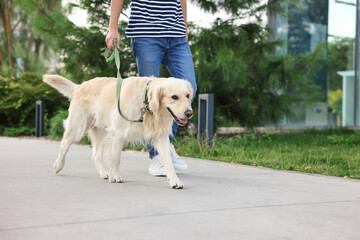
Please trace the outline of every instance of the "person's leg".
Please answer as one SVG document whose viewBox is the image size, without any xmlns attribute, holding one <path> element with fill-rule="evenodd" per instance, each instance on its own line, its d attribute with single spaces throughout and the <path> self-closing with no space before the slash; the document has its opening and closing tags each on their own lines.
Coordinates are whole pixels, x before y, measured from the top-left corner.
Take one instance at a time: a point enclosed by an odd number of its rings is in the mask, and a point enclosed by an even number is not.
<svg viewBox="0 0 360 240">
<path fill-rule="evenodd" d="M 161 38 L 132 38 L 131 45 L 136 63 L 139 76 L 146 77 L 154 76 L 155 77 L 159 77 L 159 74 L 161 61 L 164 55 L 164 51 L 166 44 L 166 40 Z M 158 154 L 151 142 L 147 144 L 148 151 L 150 159 L 151 159 Z"/>
<path fill-rule="evenodd" d="M 185 37 L 183 38 L 138 38 L 132 39 L 132 46 L 133 52 L 136 62 L 138 68 L 139 76 L 152 76 L 159 77 L 160 62 L 166 65 L 169 71 L 173 77 L 187 80 L 192 84 L 194 91 L 194 97 L 197 88 L 196 86 L 194 69 L 192 55 L 188 44 Z M 152 160 L 150 164 L 149 172 L 153 175 L 164 175 L 159 173 L 163 171 L 163 169 L 159 160 L 158 163 L 152 163 L 157 161 L 158 155 L 157 151 L 154 148 L 152 143 L 148 143 L 149 156 Z M 175 168 L 179 170 L 184 170 L 186 167 L 186 163 L 180 159 L 172 145 L 171 146 L 172 158 Z M 178 126 L 174 121 L 173 128 L 173 135 L 169 136 L 171 142 L 172 142 L 177 133 Z M 156 168 L 160 165 L 161 168 Z M 151 167 L 155 165 L 155 168 Z"/>
<path fill-rule="evenodd" d="M 165 50 L 164 56 L 161 62 L 166 65 L 170 73 L 173 77 L 186 80 L 190 82 L 192 86 L 194 91 L 193 96 L 194 97 L 197 90 L 197 85 L 196 83 L 194 67 L 192 55 L 190 47 L 184 36 L 179 38 L 169 38 L 168 46 Z"/>
<path fill-rule="evenodd" d="M 194 98 L 197 88 L 194 68 L 192 54 L 188 43 L 185 37 L 181 38 L 169 38 L 168 44 L 165 53 L 164 57 L 161 62 L 168 67 L 167 68 L 173 77 L 186 80 L 190 82 L 194 90 L 193 97 Z M 172 142 L 177 134 L 178 125 L 174 121 L 173 126 L 173 134 L 170 138 L 170 142 Z"/>
<path fill-rule="evenodd" d="M 131 38 L 131 45 L 136 63 L 139 76 L 146 77 L 154 76 L 155 77 L 159 77 L 159 74 L 161 61 L 164 55 L 164 44 L 162 39 L 156 38 Z"/>
<path fill-rule="evenodd" d="M 162 63 L 167 66 L 170 73 L 173 77 L 186 80 L 190 82 L 193 88 L 194 92 L 192 98 L 193 99 L 197 90 L 193 60 L 190 48 L 188 43 L 185 37 L 181 38 L 169 38 L 168 43 Z M 171 156 L 175 169 L 180 170 L 186 170 L 187 166 L 186 162 L 177 154 L 173 145 L 171 143 L 170 147 L 171 151 Z M 172 143 L 177 134 L 178 125 L 174 121 L 173 126 L 173 133 L 170 137 L 170 142 Z"/>
</svg>

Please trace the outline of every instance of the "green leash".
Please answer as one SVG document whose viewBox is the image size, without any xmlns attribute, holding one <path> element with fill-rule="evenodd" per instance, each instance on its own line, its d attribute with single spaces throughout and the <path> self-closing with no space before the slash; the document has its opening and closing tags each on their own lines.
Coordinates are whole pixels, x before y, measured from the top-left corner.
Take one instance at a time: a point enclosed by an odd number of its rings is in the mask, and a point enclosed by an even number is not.
<svg viewBox="0 0 360 240">
<path fill-rule="evenodd" d="M 148 105 L 147 92 L 147 88 L 150 82 L 150 80 L 147 84 L 144 95 L 144 105 L 141 109 L 141 115 L 139 119 L 137 120 L 131 120 L 124 116 L 120 108 L 120 96 L 121 88 L 123 80 L 120 73 L 120 58 L 119 51 L 116 46 L 117 46 L 117 39 L 113 40 L 114 49 L 111 54 L 111 49 L 106 48 L 104 55 L 107 61 L 111 61 L 111 60 L 115 59 L 115 63 L 117 68 L 117 87 L 116 91 L 117 101 L 117 105 L 118 111 L 121 117 L 130 122 L 143 122 L 143 117 L 146 112 L 152 113 L 149 108 Z M 122 50 L 126 47 L 124 42 L 120 40 L 120 50 Z"/>
</svg>

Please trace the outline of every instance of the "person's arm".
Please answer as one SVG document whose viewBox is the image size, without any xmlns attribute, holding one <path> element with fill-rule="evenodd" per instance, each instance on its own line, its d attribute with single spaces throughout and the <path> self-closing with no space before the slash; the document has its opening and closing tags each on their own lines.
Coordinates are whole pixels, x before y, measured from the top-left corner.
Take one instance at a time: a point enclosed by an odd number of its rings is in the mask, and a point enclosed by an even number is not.
<svg viewBox="0 0 360 240">
<path fill-rule="evenodd" d="M 184 20 L 186 29 L 186 38 L 188 41 L 188 35 L 187 20 L 187 9 L 186 0 L 180 0 L 180 2 L 182 10 Z"/>
<path fill-rule="evenodd" d="M 120 14 L 122 10 L 123 4 L 123 0 L 111 0 L 110 11 L 110 15 L 109 30 L 105 40 L 106 43 L 108 48 L 112 49 L 114 48 L 113 43 L 113 39 L 117 39 L 117 48 L 119 48 L 120 44 L 120 35 L 118 31 L 118 23 Z"/>
</svg>

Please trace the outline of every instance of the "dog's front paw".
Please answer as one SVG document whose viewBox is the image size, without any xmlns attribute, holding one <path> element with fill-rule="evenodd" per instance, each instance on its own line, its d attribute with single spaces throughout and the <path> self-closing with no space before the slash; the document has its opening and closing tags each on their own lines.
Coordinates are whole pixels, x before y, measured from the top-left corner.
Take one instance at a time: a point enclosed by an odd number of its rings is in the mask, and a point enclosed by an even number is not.
<svg viewBox="0 0 360 240">
<path fill-rule="evenodd" d="M 56 160 L 53 165 L 54 172 L 57 174 L 58 173 L 63 169 L 64 165 L 64 161 L 62 161 Z"/>
<path fill-rule="evenodd" d="M 107 172 L 103 172 L 101 173 L 100 174 L 100 178 L 103 179 L 108 179 L 109 176 Z"/>
<path fill-rule="evenodd" d="M 109 176 L 109 182 L 112 183 L 122 183 L 123 181 L 121 177 L 117 175 L 113 175 L 115 176 Z"/>
<path fill-rule="evenodd" d="M 170 186 L 170 188 L 175 189 L 182 189 L 184 186 L 184 184 L 180 181 L 178 177 L 174 177 L 172 178 L 167 178 L 168 182 Z"/>
</svg>

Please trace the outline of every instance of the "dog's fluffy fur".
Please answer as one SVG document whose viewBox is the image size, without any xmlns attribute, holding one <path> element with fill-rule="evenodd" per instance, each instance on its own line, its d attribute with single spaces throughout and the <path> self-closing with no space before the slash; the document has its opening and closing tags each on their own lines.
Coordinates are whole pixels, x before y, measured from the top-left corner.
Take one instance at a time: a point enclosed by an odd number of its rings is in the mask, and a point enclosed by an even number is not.
<svg viewBox="0 0 360 240">
<path fill-rule="evenodd" d="M 60 172 L 63 168 L 65 163 L 65 156 L 71 144 L 80 140 L 87 132 L 91 140 L 93 147 L 93 160 L 101 178 L 108 178 L 110 182 L 122 182 L 119 172 L 120 158 L 122 147 L 129 143 L 143 143 L 151 140 L 158 151 L 166 173 L 170 188 L 183 188 L 183 184 L 177 176 L 170 157 L 170 147 L 169 136 L 172 132 L 172 125 L 174 120 L 186 123 L 187 116 L 186 112 L 191 111 L 191 101 L 193 90 L 190 83 L 184 80 L 172 78 L 156 78 L 134 77 L 124 79 L 121 90 L 121 111 L 129 119 L 138 119 L 140 115 L 140 110 L 143 106 L 144 94 L 147 83 L 151 80 L 148 86 L 148 93 L 149 107 L 152 113 L 146 112 L 143 123 L 135 123 L 124 120 L 119 114 L 117 109 L 116 86 L 117 78 L 95 78 L 78 85 L 58 75 L 43 75 L 43 81 L 56 89 L 71 100 L 68 117 L 64 123 L 65 130 L 58 157 L 53 166 L 56 173 Z M 109 168 L 107 172 L 103 164 L 102 157 L 103 151 L 108 158 Z"/>
</svg>

